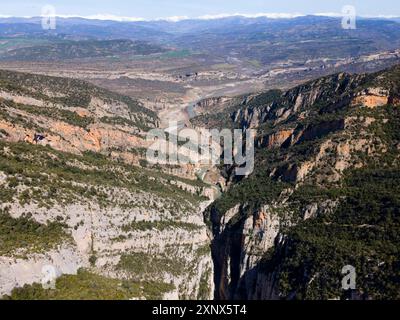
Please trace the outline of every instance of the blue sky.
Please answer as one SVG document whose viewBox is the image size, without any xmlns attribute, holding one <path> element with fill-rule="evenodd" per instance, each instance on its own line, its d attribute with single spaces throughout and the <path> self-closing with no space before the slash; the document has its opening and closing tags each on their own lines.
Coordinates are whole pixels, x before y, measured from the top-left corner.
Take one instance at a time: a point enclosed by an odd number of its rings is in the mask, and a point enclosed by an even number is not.
<svg viewBox="0 0 400 320">
<path fill-rule="evenodd" d="M 367 16 L 390 15 L 400 16 L 400 0 L 394 0 L 280 0 L 158 0 L 43 0 L 14 0 L 10 1 L 0 0 L 0 15 L 23 16 L 37 16 L 41 14 L 41 8 L 45 5 L 50 4 L 54 6 L 58 15 L 72 15 L 87 16 L 100 14 L 130 17 L 138 17 L 146 19 L 152 19 L 176 16 L 199 17 L 198 16 L 240 13 L 246 14 L 269 13 L 299 13 L 304 14 L 341 12 L 342 5 L 354 5 L 357 10 L 357 14 Z"/>
</svg>

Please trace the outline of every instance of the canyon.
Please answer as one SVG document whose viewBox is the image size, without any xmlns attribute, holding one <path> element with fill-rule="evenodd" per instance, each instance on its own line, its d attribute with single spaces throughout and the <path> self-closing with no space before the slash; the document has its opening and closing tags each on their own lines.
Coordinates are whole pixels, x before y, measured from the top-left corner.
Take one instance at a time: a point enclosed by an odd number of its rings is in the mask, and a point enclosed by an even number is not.
<svg viewBox="0 0 400 320">
<path fill-rule="evenodd" d="M 211 21 L 153 22 L 111 22 L 61 18 L 58 32 L 42 33 L 35 20 L 22 18 L 16 22 L 0 18 L 0 171 L 0 298 L 5 299 L 240 300 L 288 300 L 399 299 L 400 135 L 400 78 L 399 27 L 397 21 L 364 19 L 353 33 L 341 31 L 339 19 L 328 17 L 307 16 L 288 20 L 250 19 L 239 17 Z M 177 140 L 187 130 L 200 134 L 210 130 L 255 130 L 254 172 L 243 175 L 234 174 L 244 166 L 224 163 L 200 163 L 202 154 Z M 168 142 L 169 149 L 190 160 L 186 163 L 152 163 L 146 155 L 156 142 Z M 342 267 L 352 265 L 357 273 L 357 288 L 346 292 L 341 287 Z M 45 289 L 49 269 L 55 289 Z M 159 131 L 165 139 L 149 139 L 149 132 Z M 215 150 L 224 150 L 219 141 L 209 144 Z M 135 26 L 140 32 L 126 32 Z"/>
</svg>

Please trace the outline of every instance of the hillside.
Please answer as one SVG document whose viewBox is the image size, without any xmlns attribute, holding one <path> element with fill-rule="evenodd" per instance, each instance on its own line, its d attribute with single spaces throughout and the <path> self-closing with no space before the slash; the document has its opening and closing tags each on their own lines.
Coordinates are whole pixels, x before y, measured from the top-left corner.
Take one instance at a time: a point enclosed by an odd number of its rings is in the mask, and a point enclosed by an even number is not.
<svg viewBox="0 0 400 320">
<path fill-rule="evenodd" d="M 147 145 L 145 133 L 158 125 L 158 117 L 135 100 L 77 80 L 1 71 L 0 78 L 0 294 L 14 299 L 71 298 L 78 296 L 82 299 L 104 298 L 115 299 L 150 299 L 166 297 L 210 298 L 212 290 L 212 266 L 206 227 L 203 223 L 201 209 L 210 202 L 206 195 L 209 187 L 204 183 L 166 174 L 157 168 L 147 169 L 144 152 Z M 59 277 L 57 290 L 41 291 L 42 268 L 47 265 L 54 267 Z M 93 291 L 93 282 L 99 289 Z"/>
<path fill-rule="evenodd" d="M 119 58 L 120 56 L 131 57 L 137 55 L 147 55 L 166 52 L 167 50 L 157 45 L 153 45 L 142 41 L 118 40 L 108 40 L 98 41 L 94 40 L 78 41 L 62 41 L 55 39 L 57 41 L 46 44 L 39 44 L 20 48 L 13 49 L 1 52 L 0 57 L 0 61 L 56 61 L 91 58 L 110 57 Z"/>
<path fill-rule="evenodd" d="M 400 66 L 377 73 L 368 75 L 337 74 L 318 79 L 284 92 L 272 91 L 248 97 L 241 104 L 230 107 L 221 113 L 204 115 L 193 120 L 197 125 L 242 127 L 258 129 L 255 171 L 242 180 L 230 174 L 232 168 L 223 168 L 229 184 L 228 191 L 205 211 L 205 218 L 214 234 L 212 249 L 215 271 L 216 297 L 223 299 L 335 299 L 347 297 L 354 299 L 398 299 L 400 286 L 398 266 L 399 260 L 398 232 L 400 225 L 399 197 L 400 167 L 400 136 L 398 130 L 400 122 Z M 341 289 L 342 268 L 347 265 L 355 266 L 357 273 L 357 288 L 350 293 Z"/>
</svg>

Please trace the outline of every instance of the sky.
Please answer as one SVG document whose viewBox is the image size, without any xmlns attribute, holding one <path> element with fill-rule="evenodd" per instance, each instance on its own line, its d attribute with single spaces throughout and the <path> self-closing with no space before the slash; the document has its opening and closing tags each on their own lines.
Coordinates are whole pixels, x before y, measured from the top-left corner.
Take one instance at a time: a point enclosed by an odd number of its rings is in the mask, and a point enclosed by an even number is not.
<svg viewBox="0 0 400 320">
<path fill-rule="evenodd" d="M 172 17 L 176 19 L 186 17 L 190 18 L 207 17 L 235 14 L 245 14 L 250 16 L 263 13 L 275 13 L 286 14 L 280 16 L 290 16 L 296 14 L 310 14 L 323 13 L 327 14 L 340 13 L 344 5 L 353 5 L 357 11 L 357 15 L 364 16 L 395 16 L 400 17 L 400 0 L 394 0 L 277 0 L 153 0 L 29 0 L 0 0 L 0 16 L 40 16 L 45 5 L 53 5 L 57 15 L 74 16 L 88 16 L 109 17 L 113 16 L 126 17 L 134 17 L 149 20 Z"/>
</svg>

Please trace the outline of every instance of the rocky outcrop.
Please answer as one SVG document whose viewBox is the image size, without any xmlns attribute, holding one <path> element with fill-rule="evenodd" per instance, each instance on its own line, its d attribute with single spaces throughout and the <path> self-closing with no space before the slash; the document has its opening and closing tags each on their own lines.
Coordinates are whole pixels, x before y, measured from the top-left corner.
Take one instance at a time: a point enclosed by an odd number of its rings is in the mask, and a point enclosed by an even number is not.
<svg viewBox="0 0 400 320">
<path fill-rule="evenodd" d="M 319 79 L 297 87 L 286 92 L 267 93 L 252 97 L 246 102 L 244 107 L 239 107 L 238 110 L 230 114 L 232 121 L 246 128 L 258 128 L 267 121 L 271 121 L 276 125 L 297 114 L 300 116 L 305 116 L 309 107 L 319 102 L 323 102 L 329 104 L 329 108 L 333 109 L 339 107 L 345 103 L 349 102 L 351 98 L 354 94 L 352 90 L 363 81 L 363 76 L 352 76 L 348 74 L 339 74 Z"/>
<path fill-rule="evenodd" d="M 382 88 L 371 88 L 367 89 L 361 93 L 356 97 L 354 99 L 352 103 L 354 105 L 360 105 L 364 106 L 368 108 L 375 108 L 380 106 L 387 105 L 391 100 L 389 91 Z"/>
<path fill-rule="evenodd" d="M 131 150 L 145 148 L 148 144 L 143 138 L 135 134 L 130 133 L 128 128 L 120 128 L 107 124 L 94 124 L 85 129 L 63 122 L 39 116 L 32 116 L 24 114 L 25 118 L 32 123 L 41 124 L 42 131 L 45 128 L 44 139 L 38 143 L 42 145 L 47 145 L 59 151 L 81 154 L 87 151 L 103 153 L 107 155 L 111 154 L 115 158 L 119 158 L 124 160 L 130 164 L 137 164 L 142 157 L 136 152 L 127 152 Z M 35 144 L 34 137 L 39 131 L 34 130 L 5 121 L 0 121 L 0 129 L 4 130 L 7 134 L 6 140 L 10 142 L 21 142 L 23 141 Z"/>
<path fill-rule="evenodd" d="M 292 136 L 294 132 L 294 129 L 284 129 L 263 137 L 258 140 L 257 146 L 260 147 L 264 147 L 268 149 L 278 148 L 285 144 Z"/>
<path fill-rule="evenodd" d="M 219 112 L 228 106 L 230 101 L 232 100 L 232 98 L 224 97 L 212 97 L 210 98 L 206 98 L 199 101 L 195 104 L 195 108 L 196 114 L 204 114 L 211 113 L 215 112 L 217 107 L 218 112 Z"/>
</svg>

